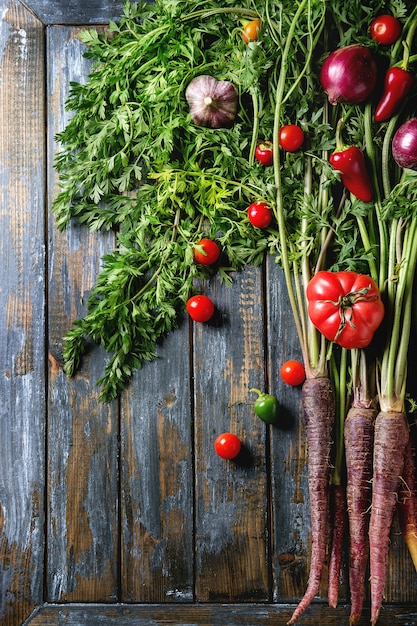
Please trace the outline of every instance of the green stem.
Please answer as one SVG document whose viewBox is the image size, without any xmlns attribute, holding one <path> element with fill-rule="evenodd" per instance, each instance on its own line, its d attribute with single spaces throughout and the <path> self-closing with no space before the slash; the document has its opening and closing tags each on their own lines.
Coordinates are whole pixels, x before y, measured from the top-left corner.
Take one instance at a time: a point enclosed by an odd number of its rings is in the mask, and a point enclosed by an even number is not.
<svg viewBox="0 0 417 626">
<path fill-rule="evenodd" d="M 316 33 L 314 38 L 312 38 L 312 43 L 308 47 L 306 56 L 305 63 L 301 71 L 297 76 L 291 87 L 288 90 L 286 94 L 283 98 L 282 103 L 283 105 L 289 99 L 291 95 L 299 86 L 300 81 L 306 73 L 309 67 L 310 62 L 312 58 L 313 52 L 315 48 L 315 44 L 317 41 L 321 33 L 325 23 L 325 13 L 323 12 L 322 18 L 317 27 Z M 312 37 L 312 30 L 310 22 L 310 12 L 309 14 L 309 32 Z"/>
<path fill-rule="evenodd" d="M 406 38 L 404 42 L 404 46 L 403 61 L 402 67 L 407 70 L 410 62 L 410 53 L 412 46 L 413 41 L 417 27 L 417 18 L 414 20 L 413 15 L 416 10 L 410 15 L 411 21 L 410 20 Z"/>
<path fill-rule="evenodd" d="M 408 44 L 409 49 L 411 49 L 411 41 L 413 34 L 410 39 L 410 33 L 415 27 L 415 22 L 417 15 L 417 4 L 411 13 L 404 24 L 403 31 L 406 35 L 406 41 Z M 403 46 L 403 38 L 400 38 L 396 43 L 393 48 L 392 55 L 393 58 L 397 58 L 399 51 L 400 47 Z M 411 62 L 411 56 L 407 61 Z"/>
<path fill-rule="evenodd" d="M 182 17 L 181 21 L 185 22 L 187 21 L 191 21 L 198 18 L 204 19 L 213 15 L 224 14 L 233 14 L 240 15 L 248 17 L 255 19 L 259 19 L 259 13 L 253 10 L 242 7 L 219 7 L 211 9 L 202 9 L 191 13 Z"/>
<path fill-rule="evenodd" d="M 347 388 L 347 350 L 342 348 L 340 356 L 340 361 L 338 367 L 333 356 L 331 360 L 332 374 L 333 383 L 335 388 L 335 395 L 337 399 L 337 412 L 338 418 L 336 421 L 336 433 L 335 437 L 336 443 L 336 451 L 333 472 L 332 470 L 331 483 L 334 485 L 340 485 L 341 483 L 344 454 L 344 424 L 346 416 L 347 396 L 346 390 Z"/>
<path fill-rule="evenodd" d="M 288 245 L 285 218 L 285 212 L 283 204 L 279 144 L 274 150 L 274 176 L 276 191 L 276 219 L 278 227 L 281 252 L 281 261 L 287 288 L 288 295 L 296 329 L 300 344 L 306 369 L 308 376 L 310 368 L 310 363 L 306 339 L 303 328 L 295 294 L 291 269 L 291 264 L 288 251 Z M 281 123 L 281 108 L 282 108 L 287 71 L 288 58 L 290 53 L 293 39 L 298 20 L 307 5 L 307 0 L 302 0 L 297 10 L 291 23 L 281 58 L 281 69 L 276 90 L 276 100 L 274 116 L 274 137 L 278 136 Z"/>
<path fill-rule="evenodd" d="M 379 275 L 377 280 L 379 288 L 382 292 L 386 279 L 386 272 L 385 274 L 387 247 L 388 245 L 386 222 L 382 219 L 382 209 L 381 194 L 379 182 L 380 178 L 376 163 L 376 155 L 373 137 L 372 120 L 372 109 L 370 103 L 365 106 L 364 119 L 365 141 L 365 148 L 367 156 L 371 166 L 372 177 L 374 192 L 376 197 L 374 203 L 374 212 L 369 213 L 368 225 L 369 241 L 373 244 L 373 248 L 378 257 L 379 267 Z M 378 229 L 379 237 L 378 245 L 376 247 L 377 239 L 374 224 L 374 213 L 376 217 Z"/>
<path fill-rule="evenodd" d="M 359 215 L 356 218 L 363 245 L 365 250 L 368 254 L 368 262 L 370 274 L 374 281 L 378 284 L 378 279 L 379 279 L 377 266 L 374 256 L 375 252 L 374 248 L 375 248 L 371 242 L 364 218 Z"/>
<path fill-rule="evenodd" d="M 386 128 L 382 149 L 381 162 L 382 164 L 381 169 L 381 173 L 384 196 L 387 198 L 391 192 L 390 169 L 390 165 L 392 162 L 392 139 L 396 129 L 397 119 L 398 116 L 394 116 L 389 122 Z"/>
<path fill-rule="evenodd" d="M 411 327 L 413 292 L 414 279 L 417 261 L 417 218 L 414 218 L 410 226 L 410 230 L 408 234 L 406 255 L 408 259 L 407 266 L 404 271 L 405 275 L 403 297 L 403 315 L 401 324 L 398 330 L 400 337 L 399 345 L 395 357 L 395 383 L 397 396 L 403 397 L 404 392 L 407 364 L 407 358 Z"/>
<path fill-rule="evenodd" d="M 253 112 L 253 119 L 252 132 L 251 143 L 249 153 L 249 165 L 253 166 L 254 162 L 256 145 L 257 145 L 259 129 L 259 100 L 258 93 L 256 88 L 252 88 L 250 91 L 252 100 Z"/>
<path fill-rule="evenodd" d="M 404 399 L 407 365 L 407 358 L 411 327 L 412 301 L 413 301 L 412 292 L 417 261 L 417 218 L 414 217 L 407 227 L 404 237 L 404 250 L 394 288 L 389 290 L 389 304 L 392 315 L 392 325 L 388 343 L 384 351 L 381 367 L 381 408 L 404 411 Z M 391 237 L 396 242 L 398 222 L 396 228 L 392 230 Z M 391 248 L 396 248 L 396 244 L 392 244 Z M 393 256 L 396 252 L 392 251 Z"/>
</svg>

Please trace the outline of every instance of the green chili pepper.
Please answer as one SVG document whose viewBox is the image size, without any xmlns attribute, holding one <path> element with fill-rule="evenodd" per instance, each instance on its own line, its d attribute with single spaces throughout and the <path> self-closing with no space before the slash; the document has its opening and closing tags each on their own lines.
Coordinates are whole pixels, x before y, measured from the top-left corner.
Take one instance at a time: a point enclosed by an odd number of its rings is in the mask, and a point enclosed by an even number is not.
<svg viewBox="0 0 417 626">
<path fill-rule="evenodd" d="M 257 393 L 258 397 L 254 403 L 254 410 L 258 417 L 267 424 L 271 424 L 275 422 L 278 416 L 279 408 L 279 404 L 277 398 L 274 396 L 261 391 L 257 389 L 251 389 L 251 392 Z"/>
</svg>

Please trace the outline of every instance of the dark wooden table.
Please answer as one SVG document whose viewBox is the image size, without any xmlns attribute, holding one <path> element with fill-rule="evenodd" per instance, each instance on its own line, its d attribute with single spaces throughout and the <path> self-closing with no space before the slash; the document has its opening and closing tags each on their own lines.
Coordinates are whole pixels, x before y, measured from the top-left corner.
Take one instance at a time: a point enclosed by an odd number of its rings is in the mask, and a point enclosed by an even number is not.
<svg viewBox="0 0 417 626">
<path fill-rule="evenodd" d="M 117 403 L 99 404 L 96 384 L 106 359 L 100 349 L 92 350 L 76 378 L 68 379 L 62 371 L 62 337 L 74 318 L 82 315 L 103 254 L 115 245 L 111 234 L 92 234 L 75 224 L 63 234 L 57 233 L 49 208 L 57 186 L 54 168 L 55 136 L 68 120 L 64 105 L 71 80 L 83 81 L 90 67 L 76 33 L 88 24 L 100 27 L 120 14 L 122 4 L 114 0 L 0 0 L 1 203 L 0 330 L 0 443 L 0 622 L 1 626 L 39 625 L 136 624 L 238 625 L 285 624 L 307 583 L 309 550 L 309 509 L 304 428 L 299 406 L 300 391 L 281 384 L 278 371 L 283 359 L 300 356 L 280 272 L 271 259 L 261 268 L 250 267 L 235 277 L 233 287 L 220 286 L 215 278 L 203 288 L 213 296 L 221 313 L 221 324 L 191 326 L 187 320 L 160 345 L 159 360 L 146 365 Z M 396 525 L 392 537 L 386 601 L 380 624 L 417 624 L 417 576 Z M 348 622 L 346 562 L 340 579 L 340 609 L 326 607 L 326 591 L 302 619 L 304 624 L 334 625 Z M 253 414 L 251 387 L 266 388 L 278 395 L 283 406 L 282 422 L 269 428 Z M 244 443 L 244 455 L 236 462 L 221 461 L 213 451 L 214 437 L 227 429 L 237 433 Z"/>
</svg>

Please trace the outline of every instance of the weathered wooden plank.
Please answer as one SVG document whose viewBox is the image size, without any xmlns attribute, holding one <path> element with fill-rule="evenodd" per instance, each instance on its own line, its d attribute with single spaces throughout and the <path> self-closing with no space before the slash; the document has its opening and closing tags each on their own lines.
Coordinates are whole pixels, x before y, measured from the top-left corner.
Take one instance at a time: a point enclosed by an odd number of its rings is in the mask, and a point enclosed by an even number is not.
<svg viewBox="0 0 417 626">
<path fill-rule="evenodd" d="M 135 376 L 132 384 L 122 398 L 121 427 L 122 560 L 123 600 L 141 602 L 184 602 L 193 600 L 194 563 L 193 558 L 193 491 L 192 420 L 190 402 L 190 361 L 188 320 L 184 318 L 184 324 L 164 340 L 158 350 L 159 360 L 147 364 Z"/>
<path fill-rule="evenodd" d="M 42 25 L 17 2 L 0 0 L 0 102 L 2 127 L 0 141 L 0 232 L 2 259 L 0 267 L 0 361 L 2 369 L 0 380 L 0 437 L 1 445 L 0 468 L 0 623 L 4 626 L 21 624 L 42 599 L 43 560 L 44 488 L 45 345 L 44 334 L 45 281 L 44 176 L 44 46 Z"/>
<path fill-rule="evenodd" d="M 290 308 L 283 272 L 271 257 L 267 265 L 267 290 L 268 312 L 267 340 L 270 368 L 270 378 L 274 392 L 280 402 L 282 419 L 279 428 L 273 431 L 272 444 L 272 490 L 274 558 L 274 600 L 279 601 L 291 601 L 303 595 L 306 587 L 309 570 L 310 532 L 307 454 L 301 399 L 301 390 L 287 385 L 281 380 L 280 369 L 283 362 L 292 358 L 301 360 L 301 352 Z"/>
<path fill-rule="evenodd" d="M 194 324 L 195 463 L 196 507 L 196 596 L 199 601 L 243 601 L 266 600 L 269 596 L 267 524 L 268 515 L 267 486 L 266 425 L 254 414 L 253 405 L 256 396 L 250 392 L 251 387 L 264 388 L 263 310 L 261 268 L 248 268 L 243 272 L 235 276 L 233 286 L 220 285 L 216 278 L 205 286 L 205 293 L 211 296 L 218 309 L 217 323 Z M 216 456 L 213 446 L 216 436 L 229 430 L 239 436 L 244 446 L 243 454 L 235 461 L 226 461 Z"/>
<path fill-rule="evenodd" d="M 272 626 L 285 625 L 292 613 L 295 605 L 254 604 L 208 604 L 187 606 L 181 605 L 140 605 L 107 607 L 87 606 L 44 607 L 27 622 L 31 626 L 82 626 L 96 626 L 100 624 L 123 626 Z M 304 626 L 337 626 L 348 623 L 350 606 L 341 606 L 336 609 L 331 609 L 323 604 L 314 604 L 306 611 L 300 623 Z M 385 605 L 378 622 L 378 626 L 417 626 L 417 612 L 404 605 Z M 362 619 L 358 622 L 358 626 L 369 626 L 369 609 L 365 608 Z"/>
<path fill-rule="evenodd" d="M 102 255 L 114 245 L 112 234 L 89 234 L 86 229 L 73 224 L 65 233 L 57 233 L 50 215 L 49 230 L 49 353 L 48 494 L 49 503 L 47 573 L 47 597 L 52 600 L 95 601 L 113 601 L 117 599 L 119 558 L 118 551 L 118 426 L 117 403 L 99 404 L 96 383 L 103 370 L 105 359 L 101 350 L 93 348 L 79 374 L 73 379 L 68 379 L 62 370 L 62 337 L 75 318 L 85 314 L 85 301 L 98 273 Z M 56 190 L 56 183 L 53 162 L 55 147 L 54 137 L 64 126 L 68 118 L 64 108 L 70 81 L 84 81 L 91 65 L 82 55 L 85 48 L 77 38 L 77 30 L 63 27 L 52 27 L 47 30 L 48 84 L 48 161 L 49 204 Z"/>
<path fill-rule="evenodd" d="M 389 602 L 398 602 L 413 607 L 417 607 L 417 575 L 407 547 L 402 537 L 397 518 L 395 516 L 390 539 L 389 555 L 387 577 L 384 594 L 384 598 Z"/>
<path fill-rule="evenodd" d="M 63 2 L 59 0 L 21 0 L 21 4 L 25 6 L 36 15 L 39 20 L 44 24 L 49 25 L 56 24 L 67 25 L 106 24 L 110 19 L 119 19 L 122 9 L 123 2 L 120 0 L 90 0 L 86 3 L 85 0 L 67 0 Z"/>
</svg>

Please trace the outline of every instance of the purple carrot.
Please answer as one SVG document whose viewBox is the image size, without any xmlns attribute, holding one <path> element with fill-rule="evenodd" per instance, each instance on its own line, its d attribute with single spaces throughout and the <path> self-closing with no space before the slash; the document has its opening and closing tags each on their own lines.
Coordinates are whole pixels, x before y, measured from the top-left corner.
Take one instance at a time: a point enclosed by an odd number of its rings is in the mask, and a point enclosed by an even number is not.
<svg viewBox="0 0 417 626">
<path fill-rule="evenodd" d="M 331 550 L 329 564 L 328 587 L 328 602 L 330 606 L 336 608 L 338 603 L 339 587 L 339 583 L 341 566 L 343 542 L 346 525 L 346 493 L 344 484 L 340 484 L 332 486 L 333 513 L 332 524 L 333 530 Z"/>
<path fill-rule="evenodd" d="M 407 546 L 415 568 L 417 571 L 417 497 L 416 454 L 416 445 L 411 431 L 405 453 L 405 460 L 401 484 L 400 486 L 397 507 L 397 512 L 402 535 Z"/>
<path fill-rule="evenodd" d="M 409 430 L 406 415 L 401 412 L 380 411 L 376 419 L 375 426 L 373 465 L 372 505 L 369 530 L 370 548 L 371 619 L 371 626 L 376 625 L 382 604 L 387 568 L 389 539 L 393 516 L 397 501 L 399 488 L 404 465 L 405 451 L 409 438 Z"/>
<path fill-rule="evenodd" d="M 311 533 L 311 552 L 309 577 L 306 591 L 287 624 L 294 624 L 311 603 L 319 590 L 324 567 L 327 561 L 330 531 L 329 512 L 329 501 L 330 461 L 335 410 L 335 399 L 333 385 L 328 377 L 320 377 L 305 380 L 302 390 L 302 399 L 305 421 L 308 452 L 308 479 L 310 499 Z"/>
<path fill-rule="evenodd" d="M 369 523 L 372 492 L 372 469 L 374 425 L 377 412 L 376 408 L 354 406 L 349 410 L 345 423 L 344 433 L 345 437 L 345 450 L 347 474 L 347 505 L 349 524 L 349 577 L 351 601 L 350 625 L 354 626 L 360 618 L 363 604 L 365 589 L 365 578 L 369 555 Z"/>
</svg>

